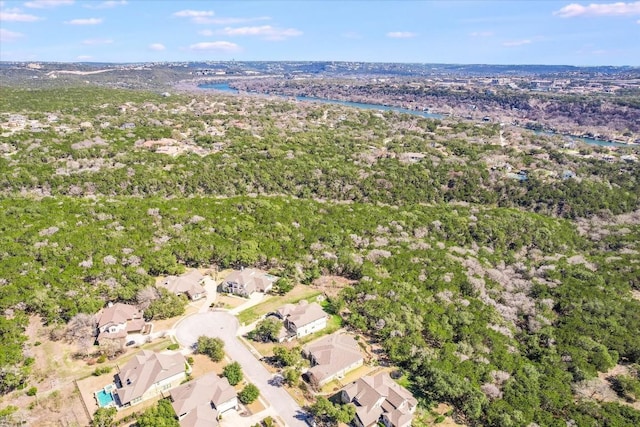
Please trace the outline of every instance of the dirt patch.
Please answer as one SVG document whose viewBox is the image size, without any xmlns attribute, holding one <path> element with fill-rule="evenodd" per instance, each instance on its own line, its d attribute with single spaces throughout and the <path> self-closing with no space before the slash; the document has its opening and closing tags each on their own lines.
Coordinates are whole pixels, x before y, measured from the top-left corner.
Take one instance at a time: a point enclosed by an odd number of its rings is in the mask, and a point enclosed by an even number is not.
<svg viewBox="0 0 640 427">
<path fill-rule="evenodd" d="M 230 295 L 218 294 L 216 301 L 216 307 L 227 309 L 231 310 L 249 301 L 245 298 Z"/>
<path fill-rule="evenodd" d="M 224 361 L 218 362 L 213 362 L 208 356 L 199 354 L 194 354 L 190 356 L 195 360 L 192 366 L 192 372 L 191 374 L 193 378 L 197 378 L 205 374 L 210 372 L 214 372 L 218 375 L 222 375 L 224 366 L 228 363 Z"/>
<path fill-rule="evenodd" d="M 640 401 L 638 401 L 631 403 L 620 397 L 617 394 L 612 388 L 607 378 L 619 375 L 629 375 L 629 370 L 626 366 L 618 364 L 608 371 L 604 373 L 599 373 L 597 378 L 595 378 L 579 383 L 575 388 L 575 394 L 580 397 L 594 400 L 602 402 L 615 402 L 624 405 L 630 406 L 636 410 L 640 410 Z"/>
<path fill-rule="evenodd" d="M 257 414 L 266 409 L 263 403 L 262 404 L 262 399 L 257 399 L 257 400 L 250 404 L 246 405 L 244 405 L 250 414 Z"/>
<path fill-rule="evenodd" d="M 336 297 L 341 290 L 346 287 L 351 286 L 358 281 L 348 279 L 340 276 L 326 275 L 328 276 L 322 276 L 318 278 L 312 282 L 311 287 L 320 290 L 324 294 L 330 297 Z"/>
<path fill-rule="evenodd" d="M 417 427 L 428 426 L 460 427 L 465 427 L 465 425 L 455 422 L 451 416 L 446 414 L 452 414 L 453 407 L 445 403 L 441 403 L 430 410 L 420 407 L 418 407 L 413 420 L 412 425 Z"/>
<path fill-rule="evenodd" d="M 632 298 L 636 299 L 636 300 L 640 301 L 640 291 L 636 290 L 631 290 Z"/>
<path fill-rule="evenodd" d="M 73 380 L 80 377 L 88 376 L 93 369 L 84 362 L 73 358 L 76 349 L 74 345 L 61 341 L 53 341 L 49 340 L 50 328 L 43 326 L 41 318 L 37 316 L 32 316 L 26 329 L 25 356 L 35 358 L 28 386 L 37 388 L 36 396 L 27 396 L 24 390 L 19 390 L 2 397 L 0 401 L 0 407 L 10 404 L 18 407 L 19 411 L 14 418 L 18 421 L 22 421 L 27 425 L 41 426 L 74 424 L 87 425 L 90 421 L 86 415 L 79 395 L 76 390 Z"/>
</svg>

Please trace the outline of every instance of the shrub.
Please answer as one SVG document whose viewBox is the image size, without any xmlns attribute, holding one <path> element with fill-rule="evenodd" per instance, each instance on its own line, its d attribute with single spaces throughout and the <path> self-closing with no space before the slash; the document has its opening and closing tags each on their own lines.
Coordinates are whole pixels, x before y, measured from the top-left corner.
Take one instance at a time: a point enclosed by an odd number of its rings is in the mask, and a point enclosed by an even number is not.
<svg viewBox="0 0 640 427">
<path fill-rule="evenodd" d="M 221 361 L 224 357 L 224 342 L 219 338 L 212 338 L 204 336 L 199 336 L 197 343 L 197 352 L 200 354 L 204 354 L 210 357 L 212 361 L 217 362 Z"/>
<path fill-rule="evenodd" d="M 181 347 L 180 346 L 178 343 L 174 343 L 170 345 L 166 348 L 169 350 L 177 350 Z"/>
<path fill-rule="evenodd" d="M 239 400 L 244 404 L 249 404 L 253 402 L 258 398 L 260 393 L 258 388 L 252 384 L 248 384 L 238 395 Z"/>
<path fill-rule="evenodd" d="M 37 388 L 35 386 L 31 386 L 26 392 L 26 395 L 29 396 L 35 396 L 37 393 Z"/>
<path fill-rule="evenodd" d="M 243 378 L 243 374 L 241 366 L 238 362 L 232 362 L 224 367 L 223 372 L 223 376 L 226 377 L 230 385 L 234 386 L 238 384 Z"/>
<path fill-rule="evenodd" d="M 98 376 L 108 373 L 112 371 L 112 367 L 106 366 L 102 367 L 100 367 L 96 368 L 91 375 Z"/>
</svg>

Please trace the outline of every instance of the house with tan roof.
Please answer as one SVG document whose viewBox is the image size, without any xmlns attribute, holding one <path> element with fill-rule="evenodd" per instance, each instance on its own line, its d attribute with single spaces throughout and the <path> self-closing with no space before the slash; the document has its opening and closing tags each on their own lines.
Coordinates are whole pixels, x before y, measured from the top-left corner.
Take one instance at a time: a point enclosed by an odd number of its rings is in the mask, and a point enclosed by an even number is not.
<svg viewBox="0 0 640 427">
<path fill-rule="evenodd" d="M 278 277 L 257 269 L 251 268 L 244 269 L 235 271 L 225 278 L 222 284 L 222 291 L 231 293 L 247 297 L 257 291 L 265 293 L 269 291 L 278 279 Z"/>
<path fill-rule="evenodd" d="M 145 324 L 143 316 L 143 311 L 132 305 L 120 303 L 110 304 L 107 307 L 100 311 L 96 316 L 98 320 L 98 335 L 97 340 L 99 344 L 101 340 L 109 339 L 123 341 L 129 333 L 138 333 L 143 331 Z"/>
<path fill-rule="evenodd" d="M 177 295 L 186 295 L 191 300 L 198 300 L 206 295 L 206 291 L 204 287 L 206 276 L 202 275 L 197 269 L 195 269 L 179 276 L 169 276 L 159 284 L 170 292 Z"/>
<path fill-rule="evenodd" d="M 303 337 L 323 329 L 327 326 L 328 314 L 324 311 L 320 305 L 314 302 L 309 303 L 307 300 L 302 300 L 297 304 L 287 304 L 279 308 L 275 313 L 279 318 L 283 320 L 286 331 L 283 340 L 289 337 Z"/>
<path fill-rule="evenodd" d="M 303 356 L 310 360 L 312 367 L 308 369 L 305 375 L 309 382 L 317 386 L 321 386 L 337 378 L 343 377 L 346 373 L 363 365 L 364 361 L 359 345 L 351 335 L 345 334 L 334 333 L 309 344 L 303 348 Z"/>
<path fill-rule="evenodd" d="M 172 406 L 179 420 L 181 427 L 212 426 L 217 425 L 218 415 L 232 409 L 238 410 L 238 402 L 236 390 L 231 386 L 226 378 L 218 376 L 214 373 L 209 373 L 202 377 L 181 385 L 170 391 Z"/>
<path fill-rule="evenodd" d="M 356 415 L 353 423 L 358 427 L 368 427 L 378 425 L 380 421 L 387 427 L 410 427 L 417 404 L 417 401 L 409 391 L 395 382 L 386 371 L 373 376 L 365 376 L 343 388 L 340 393 L 340 398 L 343 403 L 353 403 L 356 407 Z"/>
<path fill-rule="evenodd" d="M 116 403 L 120 406 L 131 406 L 161 394 L 178 385 L 184 380 L 191 369 L 183 355 L 179 353 L 171 354 L 164 354 L 143 350 L 137 354 L 119 370 L 115 377 L 116 388 L 113 393 Z"/>
</svg>

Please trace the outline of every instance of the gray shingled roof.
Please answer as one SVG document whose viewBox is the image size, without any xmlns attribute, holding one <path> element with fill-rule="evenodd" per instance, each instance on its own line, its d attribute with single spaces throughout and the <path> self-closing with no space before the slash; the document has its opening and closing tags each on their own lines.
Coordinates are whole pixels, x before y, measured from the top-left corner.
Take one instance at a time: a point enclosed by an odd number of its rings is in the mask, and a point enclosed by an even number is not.
<svg viewBox="0 0 640 427">
<path fill-rule="evenodd" d="M 363 359 L 359 346 L 355 339 L 351 336 L 346 334 L 331 334 L 320 339 L 304 347 L 303 352 L 315 360 L 316 365 L 309 369 L 309 373 L 319 382 L 323 382 L 325 379 L 335 375 L 342 370 L 350 366 Z"/>
<path fill-rule="evenodd" d="M 172 400 L 172 405 L 177 415 L 188 413 L 204 403 L 211 403 L 216 407 L 238 396 L 235 389 L 231 386 L 226 378 L 219 377 L 214 373 L 208 373 L 202 377 L 181 385 L 170 392 Z"/>
<path fill-rule="evenodd" d="M 101 313 L 98 313 L 99 320 L 98 321 L 98 327 L 100 328 L 110 323 L 121 324 L 134 319 L 142 319 L 143 313 L 137 307 L 130 305 L 121 303 L 117 303 L 103 309 Z"/>
<path fill-rule="evenodd" d="M 203 293 L 205 291 L 204 287 L 200 284 L 204 277 L 197 269 L 191 271 L 180 276 L 169 276 L 160 284 L 172 293 L 177 294 L 184 294 L 193 295 Z"/>
<path fill-rule="evenodd" d="M 298 328 L 302 327 L 323 318 L 325 318 L 329 315 L 324 311 L 320 305 L 314 302 L 310 303 L 305 300 L 301 300 L 297 305 L 291 304 L 287 304 L 279 308 L 277 312 L 280 317 L 287 320 Z"/>
<path fill-rule="evenodd" d="M 178 353 L 174 354 L 161 354 L 146 350 L 143 350 L 138 353 L 126 364 L 121 368 L 118 376 L 120 380 L 122 387 L 116 390 L 121 403 L 124 405 L 141 396 L 154 384 L 158 382 L 171 377 L 185 371 L 185 365 L 186 361 L 183 355 Z"/>
</svg>

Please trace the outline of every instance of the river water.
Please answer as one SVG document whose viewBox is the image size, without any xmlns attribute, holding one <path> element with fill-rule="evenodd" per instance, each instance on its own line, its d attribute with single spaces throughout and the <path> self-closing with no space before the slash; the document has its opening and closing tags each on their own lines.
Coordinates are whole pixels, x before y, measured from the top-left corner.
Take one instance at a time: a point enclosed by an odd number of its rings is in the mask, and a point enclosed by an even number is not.
<svg viewBox="0 0 640 427">
<path fill-rule="evenodd" d="M 385 111 L 391 111 L 415 115 L 427 118 L 440 119 L 445 117 L 441 115 L 417 110 L 412 110 L 399 107 L 381 105 L 329 99 L 303 96 L 296 96 L 295 99 L 299 101 L 303 101 L 342 105 L 361 109 Z M 592 145 L 620 147 L 627 147 L 631 145 L 620 143 L 590 138 L 573 136 L 565 136 L 576 142 L 581 142 Z M 230 87 L 228 83 L 224 82 L 220 83 L 209 83 L 198 85 L 199 88 L 216 90 L 229 93 L 238 94 L 238 90 Z M 548 131 L 535 131 L 536 134 L 550 136 L 558 134 Z"/>
</svg>

